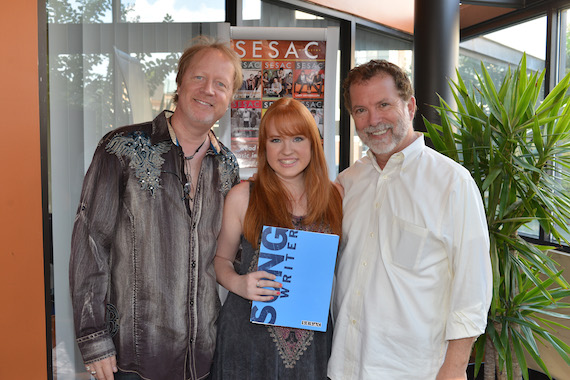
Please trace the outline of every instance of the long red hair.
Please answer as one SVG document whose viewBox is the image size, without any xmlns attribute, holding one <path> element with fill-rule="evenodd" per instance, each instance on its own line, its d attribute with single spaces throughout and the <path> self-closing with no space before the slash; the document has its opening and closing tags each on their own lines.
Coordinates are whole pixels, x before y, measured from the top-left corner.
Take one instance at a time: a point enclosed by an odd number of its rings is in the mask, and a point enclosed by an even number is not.
<svg viewBox="0 0 570 380">
<path fill-rule="evenodd" d="M 290 200 L 291 196 L 267 161 L 266 151 L 267 139 L 267 128 L 270 123 L 276 128 L 278 133 L 285 136 L 303 136 L 311 141 L 311 159 L 305 170 L 304 183 L 308 206 L 307 214 L 303 216 L 302 224 L 307 225 L 315 223 L 327 225 L 331 228 L 331 232 L 340 236 L 342 229 L 342 199 L 337 189 L 329 179 L 327 166 L 319 132 L 314 119 L 308 109 L 300 102 L 291 98 L 281 98 L 270 106 L 262 118 L 259 129 L 257 167 L 257 176 L 251 190 L 248 208 L 245 217 L 243 230 L 244 236 L 253 246 L 257 246 L 262 225 L 272 225 L 287 228 L 293 228 L 290 207 Z"/>
</svg>

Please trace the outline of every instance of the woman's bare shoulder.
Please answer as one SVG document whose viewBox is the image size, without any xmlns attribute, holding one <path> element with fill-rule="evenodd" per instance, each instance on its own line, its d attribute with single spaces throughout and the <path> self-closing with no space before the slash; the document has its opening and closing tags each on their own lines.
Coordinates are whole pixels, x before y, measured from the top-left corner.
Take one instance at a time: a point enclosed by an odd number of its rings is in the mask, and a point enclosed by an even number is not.
<svg viewBox="0 0 570 380">
<path fill-rule="evenodd" d="M 232 188 L 228 194 L 226 198 L 226 202 L 236 203 L 237 202 L 244 202 L 246 207 L 249 200 L 250 186 L 250 181 L 245 180 L 241 182 Z"/>
</svg>

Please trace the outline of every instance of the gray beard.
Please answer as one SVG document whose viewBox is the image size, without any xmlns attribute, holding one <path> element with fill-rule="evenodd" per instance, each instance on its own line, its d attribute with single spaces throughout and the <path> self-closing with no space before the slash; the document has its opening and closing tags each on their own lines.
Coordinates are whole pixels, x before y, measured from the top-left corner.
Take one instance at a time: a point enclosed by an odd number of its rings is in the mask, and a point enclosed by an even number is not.
<svg viewBox="0 0 570 380">
<path fill-rule="evenodd" d="M 368 127 L 362 130 L 357 130 L 357 133 L 362 142 L 375 154 L 386 154 L 392 152 L 396 147 L 404 138 L 406 134 L 400 135 L 394 133 L 395 131 L 398 133 L 402 126 L 401 124 L 395 127 L 394 125 L 388 124 L 379 124 L 375 126 Z M 392 132 L 392 139 L 387 143 L 380 142 L 376 142 L 372 139 L 369 138 L 368 134 L 371 133 L 384 130 L 389 130 L 389 128 Z"/>
</svg>

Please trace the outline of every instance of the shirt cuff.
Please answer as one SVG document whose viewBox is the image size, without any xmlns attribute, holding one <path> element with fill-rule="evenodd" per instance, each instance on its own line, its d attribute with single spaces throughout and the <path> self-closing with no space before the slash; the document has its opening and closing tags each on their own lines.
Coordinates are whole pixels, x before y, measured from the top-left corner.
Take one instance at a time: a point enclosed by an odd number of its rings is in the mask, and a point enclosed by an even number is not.
<svg viewBox="0 0 570 380">
<path fill-rule="evenodd" d="M 85 364 L 89 364 L 116 355 L 115 347 L 111 337 L 107 331 L 100 331 L 77 339 L 78 346 L 80 350 Z"/>
<path fill-rule="evenodd" d="M 446 340 L 452 340 L 478 336 L 484 333 L 487 325 L 487 310 L 483 310 L 483 304 L 475 306 L 468 310 L 457 311 L 450 314 L 446 326 Z"/>
</svg>

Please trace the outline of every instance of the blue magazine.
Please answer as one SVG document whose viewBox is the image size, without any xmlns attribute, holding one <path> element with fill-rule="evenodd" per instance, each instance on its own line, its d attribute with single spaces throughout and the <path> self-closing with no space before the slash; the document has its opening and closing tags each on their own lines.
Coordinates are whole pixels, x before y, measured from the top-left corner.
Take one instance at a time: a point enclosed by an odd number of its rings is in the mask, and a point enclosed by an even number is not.
<svg viewBox="0 0 570 380">
<path fill-rule="evenodd" d="M 276 281 L 283 283 L 281 294 L 275 300 L 266 302 L 252 301 L 252 308 L 250 318 L 250 322 L 265 324 L 307 329 L 326 332 L 334 272 L 338 248 L 339 236 L 335 235 L 267 226 L 263 226 L 260 247 L 258 270 L 263 270 L 276 275 Z"/>
</svg>

